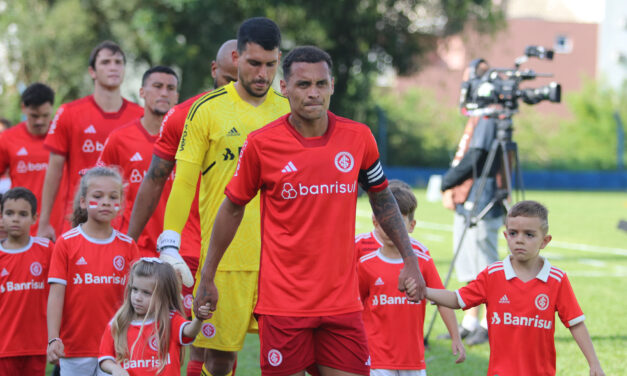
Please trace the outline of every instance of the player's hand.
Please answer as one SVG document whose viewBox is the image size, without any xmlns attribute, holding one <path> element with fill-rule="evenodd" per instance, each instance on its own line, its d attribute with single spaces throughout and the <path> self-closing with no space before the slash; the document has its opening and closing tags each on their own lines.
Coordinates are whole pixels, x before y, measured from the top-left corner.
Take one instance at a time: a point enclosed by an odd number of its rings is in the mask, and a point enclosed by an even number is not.
<svg viewBox="0 0 627 376">
<path fill-rule="evenodd" d="M 590 367 L 590 376 L 605 376 L 605 374 L 600 365 L 601 364 L 597 364 Z"/>
<path fill-rule="evenodd" d="M 56 364 L 58 363 L 59 359 L 65 356 L 64 350 L 64 346 L 61 340 L 56 340 L 54 341 L 48 345 L 47 350 L 47 359 L 49 363 Z"/>
<path fill-rule="evenodd" d="M 408 300 L 415 302 L 418 302 L 422 300 L 426 297 L 426 287 L 424 279 L 418 268 L 418 262 L 415 256 L 411 255 L 404 258 L 404 262 L 405 264 L 399 275 L 398 290 L 402 292 L 406 291 L 405 283 L 411 283 L 411 280 L 415 281 L 416 285 L 416 290 L 412 295 L 408 294 Z"/>
<path fill-rule="evenodd" d="M 442 193 L 442 203 L 444 207 L 451 210 L 455 210 L 455 204 L 453 200 L 453 191 L 450 189 L 446 190 Z"/>
<path fill-rule="evenodd" d="M 195 315 L 200 318 L 207 319 L 212 317 L 212 312 L 216 311 L 218 299 L 218 291 L 213 280 L 200 279 L 198 283 L 196 293 L 193 304 Z M 205 315 L 203 310 L 204 310 L 206 308 L 209 312 Z"/>
<path fill-rule="evenodd" d="M 183 284 L 187 287 L 193 286 L 194 282 L 193 276 L 189 268 L 179 253 L 181 239 L 179 234 L 171 230 L 165 230 L 159 237 L 157 241 L 157 251 L 160 255 L 159 258 L 164 261 L 172 265 L 175 270 L 180 276 Z"/>
<path fill-rule="evenodd" d="M 56 241 L 56 236 L 54 228 L 49 224 L 43 225 L 40 222 L 38 229 L 37 236 L 47 238 L 54 242 Z"/>
<path fill-rule="evenodd" d="M 457 364 L 464 362 L 466 358 L 466 354 L 464 345 L 460 338 L 453 338 L 452 341 L 451 346 L 453 355 L 457 355 L 457 358 L 455 362 Z"/>
</svg>

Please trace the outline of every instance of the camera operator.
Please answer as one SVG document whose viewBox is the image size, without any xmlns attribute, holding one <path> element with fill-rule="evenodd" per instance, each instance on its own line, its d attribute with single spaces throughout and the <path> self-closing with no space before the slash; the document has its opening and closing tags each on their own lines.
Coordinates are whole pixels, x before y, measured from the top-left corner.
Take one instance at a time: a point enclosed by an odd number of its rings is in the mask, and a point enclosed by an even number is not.
<svg viewBox="0 0 627 376">
<path fill-rule="evenodd" d="M 493 198 L 497 189 L 497 174 L 501 163 L 500 159 L 496 158 L 487 176 L 485 187 L 480 197 L 475 197 L 479 186 L 479 179 L 492 143 L 496 136 L 496 119 L 470 115 L 450 168 L 442 178 L 443 204 L 447 209 L 455 210 L 453 234 L 454 252 L 458 249 L 460 238 L 465 234 L 454 265 L 458 280 L 466 283 L 475 279 L 478 273 L 490 264 L 498 260 L 498 232 L 503 222 L 505 211 L 502 205 L 495 205 L 473 226 L 467 228 L 473 206 L 477 206 L 473 213 L 480 213 Z M 488 342 L 486 314 L 484 309 L 479 320 L 480 306 L 466 310 L 459 332 L 469 346 Z M 482 58 L 473 61 L 464 73 L 464 81 L 481 78 L 489 69 L 489 65 Z"/>
</svg>

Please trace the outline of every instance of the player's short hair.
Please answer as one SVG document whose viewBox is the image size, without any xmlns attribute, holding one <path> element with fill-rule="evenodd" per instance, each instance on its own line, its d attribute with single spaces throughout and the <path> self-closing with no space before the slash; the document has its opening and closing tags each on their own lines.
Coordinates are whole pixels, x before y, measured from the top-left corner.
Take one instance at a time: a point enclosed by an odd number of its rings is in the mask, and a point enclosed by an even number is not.
<svg viewBox="0 0 627 376">
<path fill-rule="evenodd" d="M 239 27 L 237 34 L 237 47 L 238 53 L 242 53 L 245 50 L 248 43 L 254 43 L 259 45 L 267 51 L 271 51 L 280 46 L 281 38 L 280 30 L 274 21 L 264 17 L 255 17 L 245 20 Z"/>
<path fill-rule="evenodd" d="M 36 197 L 29 189 L 22 187 L 15 187 L 4 193 L 1 197 L 0 212 L 3 212 L 5 203 L 8 200 L 12 200 L 23 199 L 29 203 L 31 207 L 31 212 L 32 216 L 35 216 L 37 212 L 37 201 Z"/>
<path fill-rule="evenodd" d="M 410 185 L 400 180 L 393 179 L 389 181 L 388 186 L 398 205 L 400 211 L 402 215 L 406 215 L 410 221 L 414 219 L 415 210 L 417 209 L 417 200 L 414 194 Z"/>
<path fill-rule="evenodd" d="M 291 67 L 293 63 L 300 62 L 311 63 L 326 62 L 330 72 L 332 70 L 333 66 L 332 60 L 329 54 L 320 48 L 313 46 L 299 46 L 290 51 L 283 61 L 282 66 L 285 81 L 287 81 L 291 73 Z"/>
<path fill-rule="evenodd" d="M 163 66 L 160 65 L 152 67 L 145 72 L 142 77 L 142 87 L 144 86 L 147 80 L 151 74 L 156 73 L 162 73 L 169 74 L 173 76 L 177 79 L 177 87 L 178 85 L 179 77 L 173 69 L 167 66 Z"/>
<path fill-rule="evenodd" d="M 0 118 L 0 124 L 7 128 L 7 129 L 11 127 L 12 125 L 11 121 L 5 118 Z M 0 132 L 2 131 L 0 128 Z"/>
<path fill-rule="evenodd" d="M 505 223 L 507 228 L 507 221 L 509 218 L 522 216 L 523 217 L 535 217 L 540 219 L 541 225 L 541 229 L 545 235 L 547 234 L 549 229 L 548 218 L 548 209 L 542 204 L 536 201 L 528 200 L 524 200 L 526 201 L 521 201 L 512 206 L 508 212 Z"/>
<path fill-rule="evenodd" d="M 21 96 L 21 101 L 24 106 L 29 107 L 31 106 L 38 107 L 48 102 L 52 105 L 54 101 L 55 92 L 48 86 L 42 83 L 33 83 L 27 87 L 24 91 Z"/>
<path fill-rule="evenodd" d="M 96 69 L 95 65 L 98 54 L 101 50 L 106 49 L 112 52 L 112 54 L 119 53 L 122 55 L 124 63 L 126 63 L 126 57 L 124 52 L 118 44 L 114 42 L 109 40 L 105 40 L 99 44 L 91 51 L 89 59 L 89 65 L 92 69 Z"/>
</svg>

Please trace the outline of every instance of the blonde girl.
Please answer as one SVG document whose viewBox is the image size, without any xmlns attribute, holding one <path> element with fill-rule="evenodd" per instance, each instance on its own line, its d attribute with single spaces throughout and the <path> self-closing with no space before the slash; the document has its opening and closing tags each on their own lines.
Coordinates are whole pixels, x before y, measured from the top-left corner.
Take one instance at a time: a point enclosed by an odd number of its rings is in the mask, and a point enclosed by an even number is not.
<svg viewBox="0 0 627 376">
<path fill-rule="evenodd" d="M 74 202 L 72 222 L 75 227 L 61 236 L 54 247 L 48 279 L 50 286 L 47 312 L 48 340 L 47 357 L 51 363 L 59 363 L 62 376 L 84 376 L 97 375 L 100 338 L 110 318 L 122 303 L 129 268 L 133 261 L 139 258 L 139 251 L 134 241 L 129 237 L 113 229 L 110 222 L 118 215 L 123 194 L 122 178 L 116 170 L 106 167 L 96 167 L 87 171 L 81 179 Z"/>
<path fill-rule="evenodd" d="M 153 375 L 176 376 L 180 375 L 181 346 L 191 344 L 201 328 L 202 322 L 198 317 L 190 322 L 184 319 L 180 284 L 172 266 L 157 258 L 142 258 L 132 266 L 123 304 L 113 318 L 102 337 L 99 359 L 101 370 L 114 375 Z M 207 305 L 200 308 L 201 315 L 206 319 L 210 313 Z"/>
</svg>

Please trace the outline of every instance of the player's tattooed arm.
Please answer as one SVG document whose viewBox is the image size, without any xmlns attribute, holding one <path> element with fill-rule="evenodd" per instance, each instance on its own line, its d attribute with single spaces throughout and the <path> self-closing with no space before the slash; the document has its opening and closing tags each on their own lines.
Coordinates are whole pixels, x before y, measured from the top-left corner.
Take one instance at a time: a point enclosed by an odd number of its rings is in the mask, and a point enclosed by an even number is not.
<svg viewBox="0 0 627 376">
<path fill-rule="evenodd" d="M 166 182 L 173 170 L 175 162 L 166 160 L 154 155 L 153 156 L 149 169 L 141 184 L 136 197 L 129 224 L 128 235 L 137 241 L 146 224 L 154 212 L 160 200 L 163 188 Z"/>
</svg>

